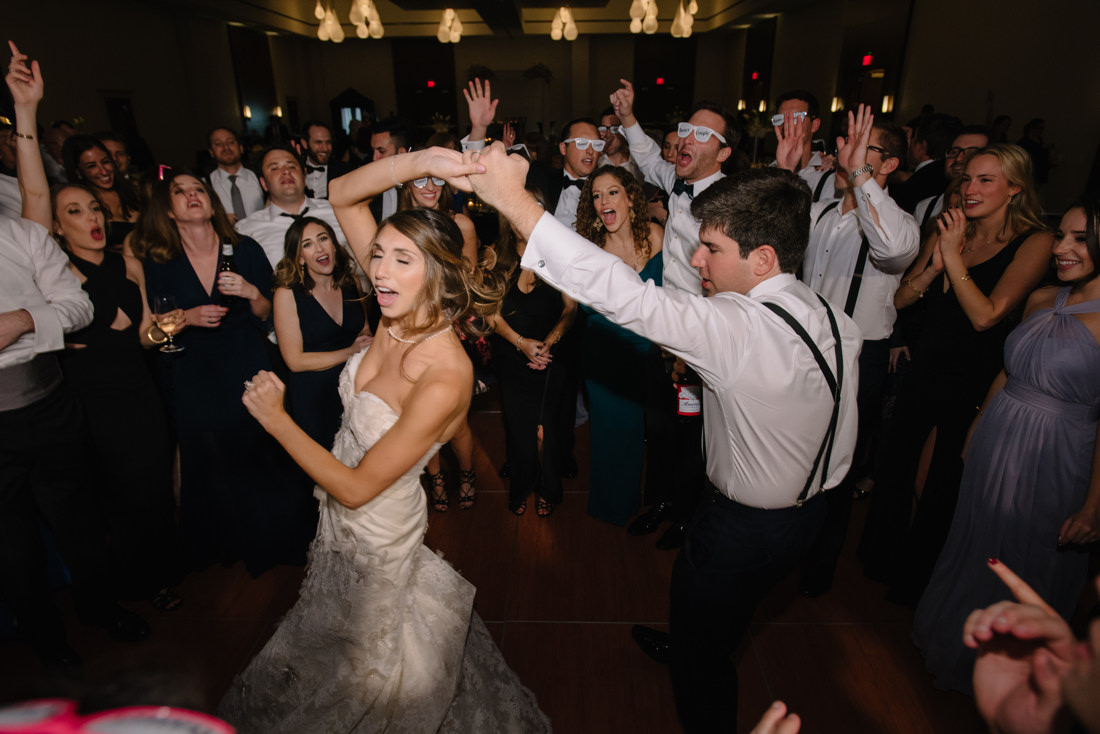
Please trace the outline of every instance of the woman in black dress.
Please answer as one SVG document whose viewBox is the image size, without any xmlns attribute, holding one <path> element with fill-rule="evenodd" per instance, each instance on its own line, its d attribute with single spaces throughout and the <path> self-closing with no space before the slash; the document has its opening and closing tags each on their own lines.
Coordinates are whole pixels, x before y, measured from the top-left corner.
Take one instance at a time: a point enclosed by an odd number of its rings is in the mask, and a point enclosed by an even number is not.
<svg viewBox="0 0 1100 734">
<path fill-rule="evenodd" d="M 922 299 L 924 324 L 911 350 L 912 364 L 898 396 L 861 545 L 868 575 L 891 583 L 890 598 L 913 607 L 920 598 L 945 541 L 954 513 L 962 472 L 961 453 L 967 431 L 992 381 L 1003 367 L 1004 339 L 1018 322 L 1021 306 L 1043 277 L 1050 264 L 1053 239 L 1043 224 L 1026 152 L 1014 145 L 992 145 L 971 156 L 961 180 L 962 209 L 950 209 L 941 215 L 948 224 L 965 216 L 965 237 L 952 247 L 941 247 L 942 233 L 929 239 L 894 297 L 899 311 Z M 911 510 L 919 461 L 927 437 L 936 429 L 934 451 L 915 516 Z"/>
<path fill-rule="evenodd" d="M 145 363 L 142 347 L 150 347 L 165 337 L 156 327 L 145 301 L 143 272 L 139 261 L 107 250 L 105 211 L 92 191 L 81 184 L 60 185 L 50 193 L 42 160 L 33 147 L 18 147 L 18 167 L 23 194 L 23 216 L 49 229 L 69 256 L 70 266 L 95 306 L 92 324 L 67 336 L 67 348 L 59 356 L 66 381 L 84 408 L 92 446 L 90 482 L 112 540 L 112 557 L 126 596 L 148 599 L 163 612 L 177 607 L 181 600 L 168 588 L 178 575 L 171 476 L 172 457 L 167 423 L 157 389 Z M 23 56 L 15 54 L 9 83 L 22 100 L 36 106 L 43 93 L 41 79 L 30 74 Z"/>
<path fill-rule="evenodd" d="M 364 304 L 347 251 L 339 245 L 331 225 L 319 219 L 307 217 L 296 221 L 287 232 L 283 259 L 277 264 L 274 277 L 274 324 L 280 352 L 289 369 L 287 392 L 291 413 L 299 426 L 316 442 L 330 450 L 341 420 L 342 406 L 338 391 L 339 375 L 347 359 L 370 344 L 372 337 L 366 325 Z"/>
<path fill-rule="evenodd" d="M 528 494 L 536 493 L 536 515 L 547 518 L 562 500 L 561 467 L 564 441 L 561 410 L 574 396 L 567 389 L 577 368 L 576 345 L 567 337 L 577 315 L 577 303 L 565 295 L 541 282 L 532 271 L 522 270 L 518 265 L 527 244 L 502 217 L 501 237 L 496 245 L 497 269 L 510 285 L 493 320 L 492 352 L 501 392 L 501 410 L 505 425 L 507 458 L 509 469 L 509 509 L 518 516 L 526 512 Z M 531 192 L 545 206 L 541 192 Z"/>
<path fill-rule="evenodd" d="M 136 249 L 143 253 L 148 297 L 172 296 L 183 311 L 183 329 L 175 340 L 184 351 L 160 355 L 179 443 L 180 455 L 180 522 L 191 561 L 200 566 L 211 561 L 243 559 L 249 571 L 257 576 L 275 563 L 301 563 L 314 529 L 315 503 L 289 458 L 249 417 L 240 400 L 242 385 L 259 370 L 272 369 L 265 343 L 270 327 L 272 270 L 259 244 L 234 232 L 220 202 L 198 178 L 178 170 L 155 185 L 153 195 L 135 230 Z M 231 254 L 235 271 L 221 270 L 225 251 Z"/>
<path fill-rule="evenodd" d="M 106 244 L 109 249 L 120 251 L 124 239 L 132 230 L 139 213 L 138 199 L 135 188 L 117 173 L 113 158 L 100 141 L 89 135 L 78 134 L 70 136 L 63 145 L 62 152 L 68 182 L 86 185 L 101 203 L 108 223 L 106 234 Z"/>
</svg>

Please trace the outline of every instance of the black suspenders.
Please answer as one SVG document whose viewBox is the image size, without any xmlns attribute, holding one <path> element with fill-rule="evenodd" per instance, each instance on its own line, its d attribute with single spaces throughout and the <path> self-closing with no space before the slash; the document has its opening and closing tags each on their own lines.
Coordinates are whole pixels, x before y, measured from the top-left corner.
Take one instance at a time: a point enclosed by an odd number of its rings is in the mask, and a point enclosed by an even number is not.
<svg viewBox="0 0 1100 734">
<path fill-rule="evenodd" d="M 835 376 L 818 347 L 802 325 L 786 310 L 772 302 L 762 302 L 763 305 L 784 320 L 798 335 L 810 349 L 833 395 L 833 410 L 828 428 L 816 456 L 809 476 L 803 489 L 795 503 L 800 506 L 806 501 L 812 488 L 819 467 L 824 457 L 824 462 L 821 475 L 821 486 L 828 479 L 829 465 L 838 424 L 843 376 L 843 358 L 841 337 L 837 322 L 826 300 L 818 294 L 819 299 L 826 310 L 834 340 L 834 349 L 836 364 Z"/>
<path fill-rule="evenodd" d="M 862 238 L 860 249 L 857 257 L 856 264 L 843 310 L 846 315 L 852 317 L 861 287 L 863 274 L 865 270 L 870 247 L 869 242 L 865 234 L 861 234 Z M 815 223 L 815 229 L 824 216 L 841 204 L 839 200 L 828 204 L 820 213 Z"/>
</svg>

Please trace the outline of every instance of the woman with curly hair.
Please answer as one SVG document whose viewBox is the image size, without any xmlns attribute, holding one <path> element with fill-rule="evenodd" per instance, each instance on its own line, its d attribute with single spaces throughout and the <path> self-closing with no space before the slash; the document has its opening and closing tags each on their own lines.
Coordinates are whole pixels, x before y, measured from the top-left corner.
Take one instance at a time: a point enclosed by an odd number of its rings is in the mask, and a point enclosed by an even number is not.
<svg viewBox="0 0 1100 734">
<path fill-rule="evenodd" d="M 296 421 L 311 438 L 329 448 L 340 424 L 342 409 L 337 387 L 339 376 L 346 360 L 369 345 L 371 340 L 364 304 L 349 254 L 338 242 L 333 229 L 327 222 L 313 217 L 305 217 L 294 222 L 285 236 L 284 256 L 276 266 L 274 277 L 275 290 L 273 300 L 274 326 L 280 352 L 289 369 L 287 388 L 290 410 Z"/>
<path fill-rule="evenodd" d="M 588 394 L 591 425 L 591 467 L 588 511 L 592 517 L 623 526 L 640 507 L 645 431 L 646 376 L 652 359 L 650 342 L 614 324 L 589 308 L 582 306 L 587 322 L 582 341 L 583 369 Z M 649 221 L 646 210 L 647 202 L 641 186 L 626 169 L 608 165 L 600 168 L 587 181 L 581 195 L 576 226 L 578 233 L 621 259 L 639 273 L 639 277 L 660 286 L 662 282 L 662 258 L 658 257 L 663 239 L 663 227 Z"/>
</svg>

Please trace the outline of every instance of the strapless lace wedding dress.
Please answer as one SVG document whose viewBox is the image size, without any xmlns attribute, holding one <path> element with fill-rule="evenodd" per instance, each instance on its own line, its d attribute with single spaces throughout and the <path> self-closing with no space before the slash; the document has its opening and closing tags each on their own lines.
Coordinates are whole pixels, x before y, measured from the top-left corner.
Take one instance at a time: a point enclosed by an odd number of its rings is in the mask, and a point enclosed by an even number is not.
<svg viewBox="0 0 1100 734">
<path fill-rule="evenodd" d="M 365 506 L 351 511 L 317 487 L 321 517 L 300 596 L 265 647 L 235 680 L 217 712 L 244 734 L 368 732 L 429 733 L 550 732 L 550 721 L 538 708 L 535 698 L 507 665 L 473 607 L 475 588 L 422 542 L 427 524 L 426 499 L 418 478 L 428 458 L 438 450 L 438 444 L 409 471 Z M 345 412 L 333 450 L 334 457 L 353 467 L 399 417 L 382 399 L 367 392 L 354 393 L 353 378 L 365 351 L 349 359 L 338 385 Z"/>
</svg>

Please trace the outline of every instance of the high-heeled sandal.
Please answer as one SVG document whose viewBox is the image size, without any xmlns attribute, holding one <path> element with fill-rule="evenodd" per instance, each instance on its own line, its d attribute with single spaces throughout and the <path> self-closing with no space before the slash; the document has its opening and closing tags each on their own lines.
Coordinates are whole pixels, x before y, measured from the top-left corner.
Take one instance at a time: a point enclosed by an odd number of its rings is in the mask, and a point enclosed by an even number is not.
<svg viewBox="0 0 1100 734">
<path fill-rule="evenodd" d="M 442 513 L 447 511 L 449 504 L 449 499 L 446 493 L 445 474 L 441 471 L 437 473 L 429 475 L 431 486 L 430 503 L 434 511 Z"/>
<path fill-rule="evenodd" d="M 526 511 L 527 507 L 527 503 L 526 498 L 521 504 L 511 511 L 515 516 L 520 517 L 524 515 Z"/>
<path fill-rule="evenodd" d="M 458 499 L 459 509 L 464 510 L 471 509 L 476 500 L 477 484 L 476 472 L 473 470 L 466 471 L 460 470 L 458 474 L 460 485 Z"/>
<path fill-rule="evenodd" d="M 555 507 L 554 505 L 539 497 L 536 502 L 536 513 L 539 518 L 548 518 L 553 514 Z"/>
</svg>

